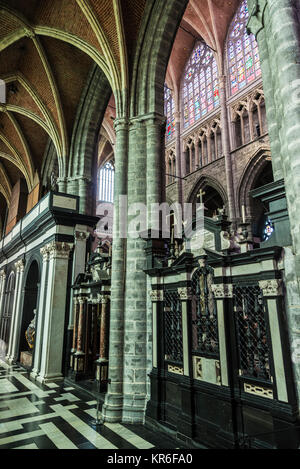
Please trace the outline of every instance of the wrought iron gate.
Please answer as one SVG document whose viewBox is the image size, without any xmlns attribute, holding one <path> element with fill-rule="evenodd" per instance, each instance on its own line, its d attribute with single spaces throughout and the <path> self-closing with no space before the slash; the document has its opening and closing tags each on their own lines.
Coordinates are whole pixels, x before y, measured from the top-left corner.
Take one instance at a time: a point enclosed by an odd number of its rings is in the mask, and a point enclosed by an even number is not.
<svg viewBox="0 0 300 469">
<path fill-rule="evenodd" d="M 239 373 L 241 377 L 253 379 L 258 382 L 260 381 L 265 385 L 267 382 L 272 387 L 272 381 L 270 366 L 270 353 L 269 340 L 267 332 L 267 323 L 262 291 L 257 284 L 252 286 L 234 286 L 233 293 L 234 315 L 236 327 L 238 349 L 237 347 L 239 366 Z"/>
</svg>

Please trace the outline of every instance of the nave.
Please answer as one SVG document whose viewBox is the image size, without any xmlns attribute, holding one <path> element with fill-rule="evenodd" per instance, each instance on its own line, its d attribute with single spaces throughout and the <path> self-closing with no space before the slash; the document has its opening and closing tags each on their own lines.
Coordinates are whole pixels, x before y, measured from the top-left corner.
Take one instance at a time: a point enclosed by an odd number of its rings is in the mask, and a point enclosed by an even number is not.
<svg viewBox="0 0 300 469">
<path fill-rule="evenodd" d="M 28 377 L 28 373 L 17 365 L 10 366 L 0 360 L 0 449 L 96 449 L 113 450 L 120 449 L 143 450 L 159 448 L 172 449 L 179 448 L 178 442 L 174 442 L 165 434 L 147 429 L 142 425 L 114 424 L 95 425 L 97 402 L 91 395 L 66 384 L 50 382 L 44 385 L 35 382 Z"/>
</svg>

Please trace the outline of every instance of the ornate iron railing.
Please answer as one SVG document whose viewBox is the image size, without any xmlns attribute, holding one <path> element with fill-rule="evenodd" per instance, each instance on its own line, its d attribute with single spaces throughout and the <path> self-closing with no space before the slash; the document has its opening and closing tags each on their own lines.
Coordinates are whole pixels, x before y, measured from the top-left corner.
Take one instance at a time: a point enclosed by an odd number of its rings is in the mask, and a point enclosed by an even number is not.
<svg viewBox="0 0 300 469">
<path fill-rule="evenodd" d="M 206 266 L 198 269 L 194 274 L 192 278 L 192 346 L 193 352 L 215 356 L 217 357 L 219 353 L 217 314 L 215 298 L 214 297 L 211 286 L 213 282 L 213 268 Z"/>
<path fill-rule="evenodd" d="M 182 328 L 182 316 L 181 303 L 179 295 L 177 291 L 171 290 L 165 290 L 164 295 L 164 333 L 165 355 L 165 360 L 180 363 L 184 362 L 183 361 Z"/>
<path fill-rule="evenodd" d="M 271 381 L 270 364 L 270 354 L 267 335 L 267 330 L 264 307 L 263 296 L 261 289 L 256 285 L 251 286 L 234 286 L 233 293 L 234 310 L 237 334 L 240 374 L 242 376 L 254 378 L 266 381 Z"/>
</svg>

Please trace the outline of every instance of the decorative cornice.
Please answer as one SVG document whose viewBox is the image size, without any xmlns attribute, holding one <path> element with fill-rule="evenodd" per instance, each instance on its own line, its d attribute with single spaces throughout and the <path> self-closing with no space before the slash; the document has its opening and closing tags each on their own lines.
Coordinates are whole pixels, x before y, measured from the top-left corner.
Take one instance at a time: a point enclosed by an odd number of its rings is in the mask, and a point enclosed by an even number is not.
<svg viewBox="0 0 300 469">
<path fill-rule="evenodd" d="M 261 288 L 264 297 L 276 296 L 280 296 L 283 295 L 283 287 L 282 280 L 280 279 L 268 279 L 270 280 L 265 280 L 259 281 L 259 287 Z"/>
<path fill-rule="evenodd" d="M 216 299 L 217 298 L 219 299 L 224 298 L 232 298 L 233 294 L 233 285 L 231 284 L 212 284 L 211 287 L 213 293 Z"/>
<path fill-rule="evenodd" d="M 149 292 L 150 296 L 152 302 L 157 301 L 163 301 L 164 297 L 163 292 L 163 290 L 152 290 Z"/>
</svg>

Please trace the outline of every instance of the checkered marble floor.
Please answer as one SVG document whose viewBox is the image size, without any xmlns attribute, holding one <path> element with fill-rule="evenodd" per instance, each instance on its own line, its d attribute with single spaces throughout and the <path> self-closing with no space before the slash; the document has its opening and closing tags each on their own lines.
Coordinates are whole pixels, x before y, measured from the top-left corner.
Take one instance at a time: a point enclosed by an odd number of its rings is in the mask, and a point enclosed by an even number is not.
<svg viewBox="0 0 300 469">
<path fill-rule="evenodd" d="M 16 365 L 10 366 L 0 359 L 0 449 L 132 449 L 150 449 L 154 448 L 167 449 L 173 449 L 178 448 L 178 443 L 174 443 L 167 435 L 153 432 L 142 425 L 110 424 L 95 425 L 97 403 L 89 394 L 63 383 L 50 383 L 42 385 L 30 379 L 28 372 Z"/>
</svg>

